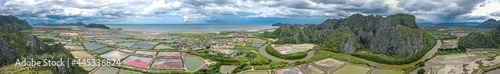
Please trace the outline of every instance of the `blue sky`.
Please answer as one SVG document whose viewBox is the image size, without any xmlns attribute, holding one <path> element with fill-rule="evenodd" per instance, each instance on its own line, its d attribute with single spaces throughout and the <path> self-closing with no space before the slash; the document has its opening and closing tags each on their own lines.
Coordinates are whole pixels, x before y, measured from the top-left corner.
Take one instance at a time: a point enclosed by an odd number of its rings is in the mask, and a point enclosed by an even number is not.
<svg viewBox="0 0 500 74">
<path fill-rule="evenodd" d="M 387 15 L 399 13 L 404 13 L 416 15 L 417 22 L 430 22 L 434 23 L 449 22 L 481 22 L 487 19 L 500 19 L 500 0 L 0 0 L 0 15 L 14 15 L 27 20 L 31 23 L 71 23 L 75 22 L 92 23 L 117 24 L 269 24 L 279 22 L 288 23 L 311 24 L 318 24 L 329 18 L 343 18 L 358 13 L 366 15 Z"/>
</svg>

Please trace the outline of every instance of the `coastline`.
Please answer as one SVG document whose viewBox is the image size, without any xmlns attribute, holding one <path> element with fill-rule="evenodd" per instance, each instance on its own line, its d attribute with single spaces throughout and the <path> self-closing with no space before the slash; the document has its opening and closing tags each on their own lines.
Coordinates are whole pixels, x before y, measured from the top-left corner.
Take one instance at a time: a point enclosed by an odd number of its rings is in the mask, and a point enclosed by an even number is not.
<svg viewBox="0 0 500 74">
<path fill-rule="evenodd" d="M 130 31 L 150 32 L 155 32 L 174 33 L 219 33 L 225 31 L 250 31 L 265 30 L 269 29 L 278 28 L 277 26 L 272 26 L 268 24 L 251 24 L 247 25 L 243 24 L 231 24 L 223 25 L 205 24 L 105 24 L 111 28 L 122 28 L 123 30 Z"/>
</svg>

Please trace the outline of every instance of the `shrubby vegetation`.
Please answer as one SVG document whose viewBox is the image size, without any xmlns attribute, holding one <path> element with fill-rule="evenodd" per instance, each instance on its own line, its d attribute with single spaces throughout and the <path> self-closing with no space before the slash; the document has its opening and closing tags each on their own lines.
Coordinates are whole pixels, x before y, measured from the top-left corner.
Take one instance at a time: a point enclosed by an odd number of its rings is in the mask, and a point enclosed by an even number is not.
<svg viewBox="0 0 500 74">
<path fill-rule="evenodd" d="M 366 63 L 362 61 L 357 58 L 353 58 L 345 54 L 333 52 L 325 50 L 316 50 L 313 57 L 310 59 L 302 61 L 298 61 L 293 64 L 297 65 L 309 63 L 316 61 L 317 61 L 328 58 L 333 58 L 339 60 L 345 61 L 356 64 L 366 64 Z"/>
<path fill-rule="evenodd" d="M 419 69 L 417 72 L 417 74 L 424 74 L 425 72 L 425 70 L 423 69 Z"/>
<path fill-rule="evenodd" d="M 422 61 L 417 63 L 417 64 L 414 65 L 416 66 L 409 67 L 402 69 L 404 72 L 404 74 L 406 74 L 410 73 L 410 72 L 415 70 L 421 67 L 424 67 L 425 65 L 425 63 L 427 60 L 426 61 Z"/>
<path fill-rule="evenodd" d="M 258 51 L 258 47 L 246 46 L 235 46 L 234 50 L 235 49 L 240 50 L 246 55 L 242 56 L 230 57 L 225 57 L 218 55 L 214 55 L 206 54 L 209 52 L 203 51 L 191 51 L 185 52 L 189 54 L 190 54 L 209 59 L 219 62 L 217 64 L 209 66 L 209 69 L 205 69 L 195 72 L 195 74 L 199 74 L 199 73 L 203 74 L 210 73 L 218 73 L 221 64 L 222 65 L 237 65 L 237 67 L 232 72 L 232 73 L 236 73 L 247 70 L 251 69 L 251 66 L 254 66 L 254 69 L 258 69 L 256 70 L 263 69 L 271 69 L 271 66 L 275 67 L 274 68 L 287 66 L 285 65 L 287 64 L 286 61 L 283 65 L 283 62 L 272 62 L 271 64 L 271 59 L 269 59 L 264 56 L 263 55 L 252 52 L 253 51 Z"/>
<path fill-rule="evenodd" d="M 435 55 L 443 55 L 457 53 L 465 53 L 467 51 L 466 48 L 462 47 L 457 47 L 459 48 L 449 48 L 447 49 L 439 48 Z"/>
<path fill-rule="evenodd" d="M 251 66 L 246 63 L 241 63 L 231 72 L 234 74 L 238 73 L 239 72 L 251 69 Z"/>
<path fill-rule="evenodd" d="M 270 65 L 272 69 L 276 69 L 285 67 L 288 63 L 289 62 L 285 62 L 279 61 L 281 62 L 272 62 Z"/>
<path fill-rule="evenodd" d="M 211 65 L 206 69 L 201 69 L 193 73 L 196 74 L 210 74 L 219 73 L 220 66 L 224 64 L 222 63 L 218 62 L 215 64 Z"/>
<path fill-rule="evenodd" d="M 258 66 L 253 66 L 255 70 L 259 70 L 272 69 L 270 65 L 256 65 Z"/>
<path fill-rule="evenodd" d="M 498 48 L 499 46 L 500 45 L 496 44 L 492 36 L 494 36 L 495 31 L 492 31 L 491 34 L 486 33 L 482 32 L 474 32 L 470 33 L 466 36 L 460 38 L 458 42 L 458 45 L 465 48 Z"/>
<path fill-rule="evenodd" d="M 247 53 L 245 57 L 249 58 L 250 64 L 253 65 L 262 65 L 269 64 L 271 61 L 271 59 L 269 59 L 262 55 L 249 52 L 250 53 Z"/>
<path fill-rule="evenodd" d="M 287 59 L 299 59 L 303 58 L 307 56 L 308 51 L 299 52 L 287 54 L 282 54 L 280 53 L 276 50 L 270 45 L 267 45 L 265 49 L 268 54 L 269 52 L 269 54 L 280 58 Z"/>
</svg>

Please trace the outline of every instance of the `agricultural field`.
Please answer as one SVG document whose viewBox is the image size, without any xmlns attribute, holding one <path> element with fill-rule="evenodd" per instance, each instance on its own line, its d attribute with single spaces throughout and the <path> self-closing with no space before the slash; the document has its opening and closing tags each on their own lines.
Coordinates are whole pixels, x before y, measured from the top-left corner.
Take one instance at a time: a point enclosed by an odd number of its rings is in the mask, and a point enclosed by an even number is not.
<svg viewBox="0 0 500 74">
<path fill-rule="evenodd" d="M 259 47 L 263 45 L 265 43 L 261 42 L 252 42 L 252 46 L 257 47 Z"/>
<path fill-rule="evenodd" d="M 171 57 L 178 58 L 182 57 L 180 52 L 159 52 L 157 56 L 164 57 Z"/>
<path fill-rule="evenodd" d="M 152 62 L 151 68 L 156 69 L 179 69 L 184 68 L 184 65 L 182 59 L 170 59 L 160 58 L 156 58 L 153 63 Z"/>
<path fill-rule="evenodd" d="M 148 68 L 149 61 L 150 63 L 152 59 L 151 57 L 147 57 L 133 56 L 129 56 L 129 57 L 122 61 L 121 63 L 127 65 L 137 67 L 144 68 Z"/>
<path fill-rule="evenodd" d="M 135 54 L 137 54 L 145 56 L 154 56 L 158 53 L 157 52 L 153 51 L 136 51 Z"/>
<path fill-rule="evenodd" d="M 106 59 L 111 59 L 120 60 L 128 56 L 129 55 L 131 54 L 119 51 L 111 51 L 109 52 L 99 56 Z"/>
<path fill-rule="evenodd" d="M 497 55 L 499 54 L 483 51 L 469 51 L 466 53 L 453 54 L 443 55 L 439 55 L 432 59 L 431 59 L 425 63 L 424 69 L 425 69 L 427 73 L 436 73 L 440 74 L 453 73 L 468 73 L 466 74 L 476 73 L 481 69 L 487 68 L 488 67 L 492 67 L 498 64 L 500 64 L 500 56 Z"/>
<path fill-rule="evenodd" d="M 186 64 L 188 72 L 189 71 L 195 71 L 196 70 L 205 64 L 205 62 L 204 62 L 200 59 L 194 56 L 186 56 L 188 57 L 184 57 L 184 60 Z"/>
<path fill-rule="evenodd" d="M 246 71 L 238 74 L 270 74 L 268 70 L 254 70 L 250 71 Z"/>
<path fill-rule="evenodd" d="M 457 48 L 458 46 L 458 39 L 450 39 L 446 40 L 442 40 L 442 44 L 443 43 L 440 48 L 448 49 L 449 48 Z"/>
<path fill-rule="evenodd" d="M 312 64 L 313 65 L 318 68 L 326 72 L 327 73 L 335 71 L 341 68 L 347 64 L 346 62 L 330 58 L 328 58 L 321 60 L 317 61 Z"/>
<path fill-rule="evenodd" d="M 333 74 L 367 74 L 371 69 L 367 67 L 359 66 L 351 64 L 347 64 L 347 65 L 334 72 L 330 73 Z"/>
<path fill-rule="evenodd" d="M 276 74 L 304 74 L 304 72 L 303 72 L 297 67 L 294 67 L 290 68 L 280 69 L 276 70 Z"/>
<path fill-rule="evenodd" d="M 90 42 L 85 42 L 83 43 L 84 47 L 88 50 L 92 50 L 91 51 L 101 48 L 106 46 L 101 44 Z"/>
<path fill-rule="evenodd" d="M 93 57 L 85 51 L 71 51 L 70 53 L 77 59 L 83 59 L 81 60 L 86 59 L 93 59 Z M 81 66 L 82 68 L 88 71 L 89 71 L 96 67 L 97 66 Z M 90 64 L 90 62 L 85 62 L 88 64 Z"/>
<path fill-rule="evenodd" d="M 136 50 L 124 49 L 120 49 L 118 50 L 123 52 L 130 53 L 134 53 L 135 51 Z"/>
<path fill-rule="evenodd" d="M 304 65 L 299 67 L 307 74 L 325 74 L 325 72 L 324 71 L 319 69 L 316 67 L 312 65 Z"/>
<path fill-rule="evenodd" d="M 118 73 L 118 69 L 113 68 L 104 66 L 105 67 L 101 67 L 94 72 L 92 73 L 95 74 L 117 74 Z"/>
<path fill-rule="evenodd" d="M 403 71 L 399 70 L 383 69 L 377 69 L 373 70 L 374 71 L 370 74 L 403 74 Z"/>
<path fill-rule="evenodd" d="M 223 65 L 220 67 L 220 71 L 218 71 L 222 74 L 229 74 L 237 67 L 234 65 Z"/>
<path fill-rule="evenodd" d="M 130 47 L 136 43 L 118 43 L 120 44 L 116 44 L 116 46 L 123 47 Z"/>
<path fill-rule="evenodd" d="M 163 44 L 158 44 L 160 45 L 156 45 L 154 49 L 174 49 L 174 48 L 167 46 Z"/>
<path fill-rule="evenodd" d="M 102 54 L 106 52 L 114 49 L 115 48 L 104 47 L 103 48 L 99 48 L 99 49 L 93 51 L 94 54 Z"/>
<path fill-rule="evenodd" d="M 313 44 L 293 44 L 277 45 L 273 45 L 275 44 L 271 45 L 274 49 L 280 52 L 280 54 L 288 54 L 300 52 L 307 51 L 313 48 L 314 47 L 316 46 Z"/>
<path fill-rule="evenodd" d="M 500 73 L 500 69 L 497 69 L 483 73 L 486 74 L 496 74 Z"/>
<path fill-rule="evenodd" d="M 119 70 L 118 74 L 141 74 L 143 73 L 139 73 L 125 70 Z"/>
</svg>

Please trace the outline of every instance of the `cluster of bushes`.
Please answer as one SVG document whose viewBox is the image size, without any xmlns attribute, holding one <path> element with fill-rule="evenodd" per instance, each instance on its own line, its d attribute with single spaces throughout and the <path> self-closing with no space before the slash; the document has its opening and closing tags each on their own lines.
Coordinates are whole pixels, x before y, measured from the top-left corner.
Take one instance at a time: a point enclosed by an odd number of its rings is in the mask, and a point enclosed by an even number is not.
<svg viewBox="0 0 500 74">
<path fill-rule="evenodd" d="M 256 65 L 258 66 L 253 66 L 255 70 L 259 70 L 272 69 L 270 65 Z"/>
<path fill-rule="evenodd" d="M 206 69 L 201 69 L 193 73 L 196 74 L 210 74 L 219 73 L 220 66 L 226 63 L 222 63 L 218 62 L 215 64 L 211 65 Z"/>
<path fill-rule="evenodd" d="M 246 63 L 241 63 L 231 72 L 234 74 L 238 73 L 239 72 L 251 69 L 251 66 Z"/>
<path fill-rule="evenodd" d="M 281 62 L 272 62 L 270 65 L 272 69 L 274 69 L 286 67 L 286 66 L 288 63 L 289 62 L 285 62 L 279 61 Z"/>
<path fill-rule="evenodd" d="M 275 69 L 282 68 L 287 66 L 288 62 L 283 62 L 279 61 L 281 62 L 273 62 L 268 65 L 267 64 L 265 65 L 257 65 L 255 66 L 254 64 L 254 69 L 259 70 L 271 69 Z"/>
<path fill-rule="evenodd" d="M 424 67 L 425 65 L 425 61 L 420 61 L 422 62 L 417 62 L 419 63 L 415 64 L 415 66 L 409 67 L 402 69 L 405 73 L 403 74 L 408 74 L 408 73 L 421 67 Z M 426 62 L 428 60 L 427 58 Z M 420 70 L 419 69 L 419 71 L 420 71 Z M 425 71 L 424 70 L 424 72 L 425 72 Z"/>
<path fill-rule="evenodd" d="M 253 65 L 262 65 L 269 64 L 271 61 L 271 59 L 266 58 L 266 57 L 259 54 L 251 53 L 253 52 L 247 52 L 245 57 L 249 58 L 250 60 L 250 64 Z"/>
<path fill-rule="evenodd" d="M 465 53 L 467 50 L 463 47 L 459 46 L 458 48 L 449 48 L 445 49 L 441 48 L 438 49 L 438 52 L 436 52 L 436 55 L 443 55 L 447 54 L 460 53 Z"/>
<path fill-rule="evenodd" d="M 384 58 L 380 56 L 376 55 L 366 54 L 357 54 L 359 53 L 351 54 L 351 55 L 365 59 L 376 62 L 380 63 L 389 64 L 399 65 L 406 64 L 419 60 L 422 56 L 424 56 L 426 52 L 420 52 L 418 53 L 412 57 L 405 58 L 401 58 L 391 57 L 391 59 Z"/>
<path fill-rule="evenodd" d="M 269 52 L 269 54 L 280 58 L 287 59 L 298 59 L 303 58 L 307 56 L 308 51 L 294 53 L 288 54 L 282 54 L 280 53 L 276 50 L 270 45 L 267 45 L 265 49 L 268 54 Z"/>
</svg>

